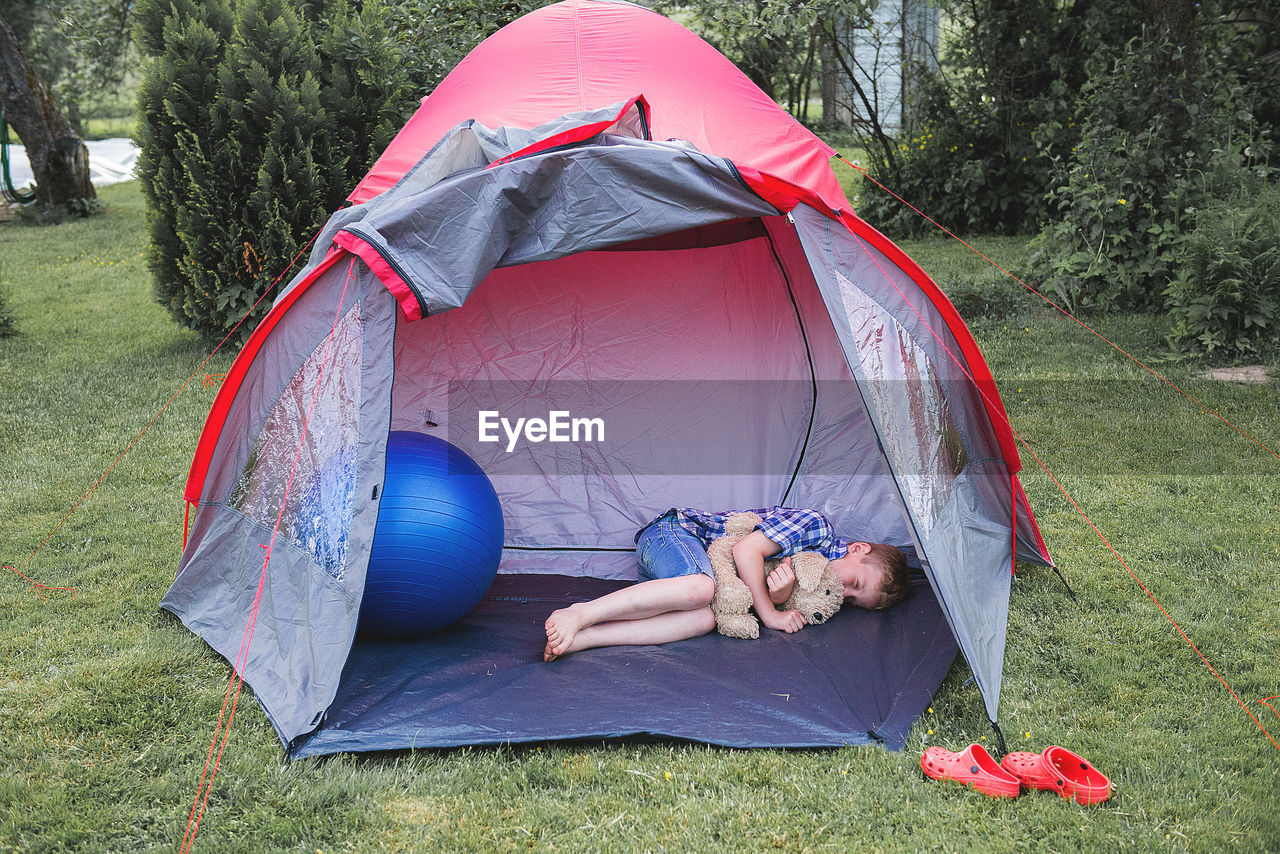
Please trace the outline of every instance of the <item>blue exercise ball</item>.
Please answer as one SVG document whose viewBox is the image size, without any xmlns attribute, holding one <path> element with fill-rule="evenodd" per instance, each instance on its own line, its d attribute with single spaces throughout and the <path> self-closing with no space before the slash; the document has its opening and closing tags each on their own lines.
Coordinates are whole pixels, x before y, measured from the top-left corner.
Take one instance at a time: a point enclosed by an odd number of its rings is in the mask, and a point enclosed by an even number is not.
<svg viewBox="0 0 1280 854">
<path fill-rule="evenodd" d="M 493 582 L 501 555 L 505 529 L 495 488 L 477 464 L 457 447 L 435 436 L 409 431 L 390 432 L 386 452 L 386 470 L 359 619 L 361 635 L 386 638 L 408 638 L 437 631 L 459 620 L 479 602 Z"/>
</svg>

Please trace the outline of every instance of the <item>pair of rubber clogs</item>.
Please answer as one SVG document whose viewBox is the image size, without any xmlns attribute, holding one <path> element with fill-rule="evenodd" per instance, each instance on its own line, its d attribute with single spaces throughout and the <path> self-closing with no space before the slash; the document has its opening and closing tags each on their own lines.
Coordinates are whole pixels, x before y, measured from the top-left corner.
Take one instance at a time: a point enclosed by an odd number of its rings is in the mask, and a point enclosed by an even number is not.
<svg viewBox="0 0 1280 854">
<path fill-rule="evenodd" d="M 1082 805 L 1103 802 L 1110 796 L 1111 786 L 1109 779 L 1079 755 L 1059 746 L 1051 746 L 1039 754 L 1021 751 L 1008 753 L 998 765 L 983 746 L 975 743 L 958 753 L 953 753 L 936 746 L 927 748 L 921 759 L 922 770 L 929 778 L 956 780 L 992 797 L 1014 797 L 1024 790 L 1056 790 L 1062 798 L 1072 798 Z"/>
</svg>

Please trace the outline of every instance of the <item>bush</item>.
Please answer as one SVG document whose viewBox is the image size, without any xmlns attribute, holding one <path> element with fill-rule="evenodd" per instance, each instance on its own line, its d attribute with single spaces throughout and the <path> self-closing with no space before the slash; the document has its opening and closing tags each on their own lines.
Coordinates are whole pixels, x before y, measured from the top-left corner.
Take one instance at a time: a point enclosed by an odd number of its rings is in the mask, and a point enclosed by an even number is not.
<svg viewBox="0 0 1280 854">
<path fill-rule="evenodd" d="M 479 43 L 500 28 L 529 12 L 547 4 L 545 0 L 395 0 L 389 4 L 387 20 L 396 40 L 407 47 L 403 60 L 405 70 L 419 94 L 425 96 Z"/>
<path fill-rule="evenodd" d="M 1176 277 L 1165 290 L 1167 306 L 1175 323 L 1169 341 L 1178 347 L 1236 358 L 1280 351 L 1280 187 L 1271 184 L 1259 193 L 1230 202 L 1215 203 L 1195 214 L 1196 227 L 1188 234 Z"/>
<path fill-rule="evenodd" d="M 924 78 L 919 84 L 915 102 L 921 122 L 914 134 L 904 134 L 897 142 L 892 158 L 872 145 L 867 151 L 872 176 L 947 228 L 961 234 L 1012 234 L 1032 230 L 1043 219 L 1046 208 L 1043 188 L 1047 185 L 1049 162 L 1037 152 L 1034 135 L 1042 128 L 1022 129 L 1019 135 L 1007 136 L 995 104 L 978 99 L 961 104 L 939 78 Z M 934 229 L 926 220 L 883 191 L 869 191 L 862 193 L 860 211 L 865 218 L 894 237 L 920 236 Z"/>
<path fill-rule="evenodd" d="M 1059 160 L 1055 184 L 1048 196 L 1057 219 L 1034 238 L 1031 262 L 1033 275 L 1072 310 L 1144 310 L 1162 307 L 1164 289 L 1178 266 L 1184 234 L 1194 223 L 1194 211 L 1264 181 L 1269 144 L 1252 119 L 1243 90 L 1231 75 L 1215 68 L 1205 52 L 1183 62 L 1178 48 L 1168 44 L 1135 40 L 1110 72 L 1094 78 L 1083 91 L 1081 137 L 1071 157 Z"/>
<path fill-rule="evenodd" d="M 147 199 L 151 243 L 150 264 L 157 298 L 180 322 L 212 340 L 224 335 L 246 314 L 367 169 L 404 120 L 410 89 L 385 23 L 389 8 L 379 0 L 366 0 L 356 13 L 342 0 L 294 6 L 294 0 L 142 0 L 137 9 L 138 41 L 153 58 L 139 93 L 139 178 Z M 238 334 L 245 336 L 271 305 L 264 300 Z"/>
<path fill-rule="evenodd" d="M 1035 233 L 1051 212 L 1044 194 L 1056 158 L 1068 155 L 1081 133 L 1075 118 L 1077 97 L 1101 55 L 1114 55 L 1140 29 L 1140 12 L 1133 4 L 1112 0 L 1065 4 L 1049 0 L 939 0 L 951 20 L 942 67 L 934 70 L 915 69 L 909 114 L 913 123 L 892 151 L 870 149 L 872 175 L 952 230 L 962 233 L 1009 234 Z M 918 234 L 930 226 L 887 196 L 866 193 L 861 208 L 868 218 L 896 236 Z"/>
<path fill-rule="evenodd" d="M 9 302 L 9 297 L 6 286 L 0 285 L 0 339 L 11 337 L 17 334 L 17 329 L 16 320 Z"/>
</svg>

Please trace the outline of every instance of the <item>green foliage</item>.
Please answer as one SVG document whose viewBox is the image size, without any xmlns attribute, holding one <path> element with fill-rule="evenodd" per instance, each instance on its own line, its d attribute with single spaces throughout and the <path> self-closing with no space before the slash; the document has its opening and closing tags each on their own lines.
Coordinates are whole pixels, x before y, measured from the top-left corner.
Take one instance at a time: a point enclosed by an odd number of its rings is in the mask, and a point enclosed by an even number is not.
<svg viewBox="0 0 1280 854">
<path fill-rule="evenodd" d="M 79 134 L 85 135 L 85 122 L 88 118 L 105 116 L 118 117 L 128 111 L 128 97 L 121 98 L 120 89 L 137 68 L 138 53 L 130 38 L 134 3 L 130 0 L 8 0 L 0 0 L 0 17 L 10 24 L 43 81 L 50 87 L 60 108 Z"/>
<path fill-rule="evenodd" d="M 1098 56 L 1118 47 L 1139 28 L 1138 11 L 1131 4 L 1109 0 L 1063 4 L 1054 0 L 950 0 L 943 4 L 953 29 L 939 70 L 919 69 L 911 110 L 912 124 L 891 151 L 869 148 L 871 174 L 957 233 L 1015 234 L 1033 232 L 1050 214 L 1044 195 L 1054 158 L 1065 156 L 1076 143 L 1075 100 Z M 886 195 L 864 194 L 863 213 L 895 236 L 919 235 L 932 226 Z"/>
<path fill-rule="evenodd" d="M 395 0 L 389 4 L 387 23 L 397 42 L 406 45 L 404 68 L 420 95 L 427 95 L 471 49 L 500 28 L 527 13 L 546 4 L 546 0 Z"/>
<path fill-rule="evenodd" d="M 819 68 L 818 44 L 824 26 L 835 20 L 863 21 L 874 4 L 861 0 L 760 0 L 742 3 L 724 3 L 717 0 L 673 0 L 655 4 L 656 10 L 680 20 L 727 57 L 763 91 L 802 121 L 808 121 L 809 91 Z"/>
<path fill-rule="evenodd" d="M 1238 357 L 1274 352 L 1280 345 L 1280 186 L 1272 184 L 1256 195 L 1225 202 L 1215 202 L 1195 214 L 1195 226 L 1185 238 L 1183 257 L 1177 269 L 1177 276 L 1166 289 L 1166 304 L 1174 320 L 1171 341 L 1181 347 Z"/>
<path fill-rule="evenodd" d="M 419 83 L 408 64 L 410 44 L 398 37 L 394 30 L 394 6 L 382 1 L 351 4 L 343 0 L 329 0 L 317 44 L 321 59 L 319 81 L 327 109 L 334 118 L 331 137 L 336 155 L 346 158 L 341 171 L 348 183 L 338 188 L 344 195 L 367 170 L 399 131 L 416 103 L 414 95 Z"/>
<path fill-rule="evenodd" d="M 1269 146 L 1249 112 L 1243 90 L 1231 75 L 1213 66 L 1208 52 L 1186 57 L 1177 45 L 1135 39 L 1110 71 L 1096 76 L 1084 88 L 1081 104 L 1082 134 L 1072 155 L 1058 160 L 1050 201 L 1055 218 L 1033 242 L 1032 271 L 1060 299 L 1074 310 L 1148 309 L 1161 306 L 1162 291 L 1176 269 L 1192 213 L 1263 179 Z"/>
<path fill-rule="evenodd" d="M 1223 67 L 1228 68 L 1241 82 L 1248 94 L 1254 116 L 1262 126 L 1270 129 L 1273 137 L 1280 131 L 1280 7 L 1255 0 L 1218 0 L 1218 10 L 1224 26 L 1216 28 L 1212 33 Z"/>
<path fill-rule="evenodd" d="M 244 316 L 370 166 L 402 121 L 409 88 L 399 53 L 388 36 L 386 4 L 371 0 L 355 11 L 342 1 L 308 7 L 324 20 L 312 21 L 289 0 L 142 1 L 137 9 L 139 45 L 154 58 L 139 93 L 139 175 L 148 199 L 152 248 L 150 260 L 157 297 L 181 323 L 212 339 L 223 336 Z M 270 306 L 265 300 L 239 334 L 246 334 Z"/>
<path fill-rule="evenodd" d="M 915 133 L 903 134 L 896 142 L 892 158 L 874 146 L 868 148 L 871 174 L 938 222 L 957 233 L 1013 234 L 1025 230 L 1043 215 L 1043 185 L 1045 166 L 1035 147 L 1034 132 L 1007 136 L 994 106 L 979 99 L 960 107 L 940 79 L 925 77 L 919 84 L 917 101 L 922 117 Z M 862 214 L 882 229 L 895 236 L 921 235 L 934 227 L 886 193 L 869 192 L 862 195 Z"/>
</svg>

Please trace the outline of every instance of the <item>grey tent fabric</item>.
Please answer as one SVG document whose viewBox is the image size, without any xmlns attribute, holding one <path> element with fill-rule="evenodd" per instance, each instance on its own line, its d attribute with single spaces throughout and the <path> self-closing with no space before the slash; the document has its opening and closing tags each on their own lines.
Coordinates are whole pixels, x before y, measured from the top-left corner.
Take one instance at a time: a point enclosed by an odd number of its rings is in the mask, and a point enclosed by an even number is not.
<svg viewBox="0 0 1280 854">
<path fill-rule="evenodd" d="M 601 108 L 568 114 L 531 129 L 502 127 L 491 129 L 473 120 L 466 121 L 451 130 L 422 157 L 418 164 L 397 182 L 393 192 L 384 193 L 363 204 L 350 207 L 335 213 L 317 236 L 310 257 L 309 267 L 320 264 L 327 254 L 335 236 L 346 224 L 362 220 L 389 204 L 397 205 L 405 193 L 405 184 L 419 191 L 426 190 L 445 178 L 465 172 L 485 168 L 491 163 L 566 130 L 617 118 L 608 131 L 613 137 L 647 138 L 647 130 L 640 105 L 633 104 L 623 110 L 624 104 L 620 103 Z M 304 268 L 282 292 L 276 302 L 285 299 L 291 289 L 305 279 L 307 272 Z"/>
<path fill-rule="evenodd" d="M 408 180 L 391 192 L 406 197 L 377 207 L 359 221 L 346 223 L 341 229 L 373 246 L 412 287 L 427 315 L 456 308 L 494 268 L 530 263 L 694 227 L 731 216 L 774 215 L 776 210 L 746 188 L 724 162 L 671 143 L 642 143 L 606 136 L 593 146 L 520 159 L 502 170 L 478 170 L 457 175 L 416 193 Z M 645 197 L 613 191 L 619 187 L 645 187 Z M 449 254 L 439 253 L 439 246 L 451 246 Z"/>
<path fill-rule="evenodd" d="M 908 276 L 872 247 L 809 210 L 797 215 L 805 227 L 800 230 L 826 300 L 864 396 L 912 524 L 913 538 L 947 619 L 983 693 L 990 719 L 996 721 L 1002 672 L 1011 570 L 1013 497 L 1008 489 L 1011 477 L 992 435 L 956 426 L 980 423 L 986 415 L 946 324 Z"/>
<path fill-rule="evenodd" d="M 221 462 L 208 481 L 175 582 L 160 603 L 231 662 L 238 662 L 250 618 L 256 613 L 248 659 L 238 666 L 283 737 L 314 729 L 337 690 L 339 677 L 354 637 L 377 510 L 376 502 L 354 499 L 371 495 L 384 476 L 383 459 L 388 423 L 395 302 L 375 277 L 348 264 L 333 267 L 308 289 L 283 334 L 272 336 L 253 366 L 247 385 L 255 393 L 241 395 L 218 449 Z M 325 468 L 346 449 L 328 444 L 323 437 L 341 434 L 344 418 L 356 443 L 348 488 L 351 510 L 340 537 L 347 547 L 338 566 L 324 566 L 315 531 L 306 529 L 308 489 L 324 479 Z M 310 407 L 313 391 L 345 385 L 353 378 L 359 386 L 359 396 L 347 395 L 344 405 Z M 350 362 L 336 365 L 331 336 L 344 322 L 361 330 L 348 352 Z M 257 501 L 251 495 L 255 481 L 270 491 Z M 326 361 L 327 384 L 315 366 Z M 295 454 L 303 435 L 306 422 L 304 453 Z M 278 535 L 273 536 L 277 516 L 284 516 Z M 260 602 L 254 609 L 260 578 L 263 582 Z"/>
</svg>

